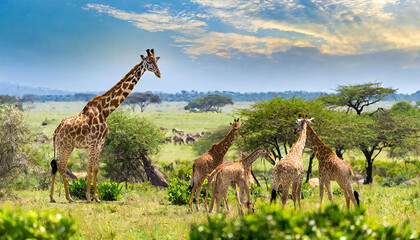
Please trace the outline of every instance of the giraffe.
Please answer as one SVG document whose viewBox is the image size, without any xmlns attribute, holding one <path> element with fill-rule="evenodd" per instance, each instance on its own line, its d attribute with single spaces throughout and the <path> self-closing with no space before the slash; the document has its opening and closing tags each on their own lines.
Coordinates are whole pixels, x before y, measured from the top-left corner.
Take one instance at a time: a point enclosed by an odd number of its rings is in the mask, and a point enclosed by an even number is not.
<svg viewBox="0 0 420 240">
<path fill-rule="evenodd" d="M 234 120 L 233 124 L 231 122 L 232 128 L 230 131 L 220 142 L 213 145 L 210 150 L 194 161 L 193 166 L 193 171 L 189 187 L 191 191 L 191 195 L 189 201 L 189 207 L 192 212 L 192 208 L 193 196 L 196 192 L 196 210 L 199 211 L 199 197 L 202 186 L 205 179 L 207 178 L 207 182 L 205 202 L 205 209 L 207 213 L 207 196 L 209 191 L 212 178 L 209 175 L 216 167 L 222 164 L 224 156 L 233 142 L 234 137 L 236 132 L 244 122 L 240 123 L 239 118 Z"/>
<path fill-rule="evenodd" d="M 351 165 L 345 161 L 337 157 L 333 150 L 322 141 L 318 136 L 307 120 L 307 130 L 308 138 L 310 145 L 316 156 L 319 162 L 319 175 L 320 197 L 320 201 L 322 205 L 322 198 L 323 200 L 324 187 L 326 187 L 328 191 L 328 197 L 333 205 L 333 198 L 331 189 L 330 185 L 330 181 L 336 181 L 342 190 L 345 196 L 347 209 L 349 209 L 350 204 L 350 200 L 353 202 L 354 206 L 359 205 L 359 195 L 357 191 L 353 191 L 352 182 L 352 177 L 354 174 Z"/>
<path fill-rule="evenodd" d="M 294 206 L 296 210 L 296 200 L 298 201 L 299 207 L 301 207 L 300 203 L 301 195 L 300 193 L 304 175 L 304 167 L 303 163 L 302 156 L 306 141 L 307 135 L 307 122 L 310 123 L 312 119 L 307 119 L 305 116 L 301 119 L 299 114 L 299 119 L 296 121 L 297 127 L 296 131 L 301 133 L 297 141 L 291 148 L 289 152 L 285 157 L 281 159 L 275 167 L 273 173 L 273 188 L 271 194 L 271 198 L 270 203 L 274 201 L 275 203 L 277 192 L 279 191 L 280 183 L 282 184 L 282 193 L 281 197 L 283 206 L 287 203 L 290 185 L 292 183 L 292 198 L 294 202 Z"/>
<path fill-rule="evenodd" d="M 73 201 L 69 193 L 68 186 L 66 179 L 66 170 L 67 162 L 73 148 L 88 149 L 88 164 L 87 175 L 88 179 L 86 196 L 89 203 L 91 201 L 90 194 L 90 187 L 93 174 L 94 199 L 99 202 L 97 187 L 97 176 L 99 165 L 99 158 L 104 145 L 105 139 L 108 133 L 108 127 L 106 123 L 107 118 L 124 100 L 128 96 L 143 74 L 147 71 L 153 72 L 159 79 L 161 76 L 157 63 L 160 57 L 155 57 L 154 50 L 146 49 L 147 56 L 141 56 L 142 61 L 131 69 L 129 73 L 114 86 L 109 90 L 103 94 L 95 97 L 89 101 L 81 112 L 75 116 L 63 119 L 56 129 L 53 136 L 54 152 L 54 158 L 51 163 L 53 176 L 50 194 L 50 202 L 56 202 L 53 196 L 54 192 L 54 186 L 57 170 L 59 170 L 62 176 L 64 185 L 66 198 L 69 202 Z"/>
<path fill-rule="evenodd" d="M 212 212 L 213 207 L 215 200 L 216 202 L 217 212 L 219 212 L 219 208 L 222 198 L 226 199 L 225 200 L 225 206 L 227 210 L 229 209 L 227 203 L 227 192 L 230 185 L 234 188 L 236 192 L 237 202 L 238 208 L 240 213 L 243 213 L 242 205 L 244 204 L 244 193 L 248 194 L 247 195 L 247 205 L 249 209 L 251 202 L 249 184 L 249 170 L 252 164 L 258 157 L 262 156 L 269 162 L 273 165 L 275 165 L 274 155 L 267 149 L 263 147 L 258 147 L 252 152 L 248 155 L 236 162 L 230 163 L 224 163 L 217 167 L 211 174 L 212 177 L 216 176 L 213 185 L 213 195 L 211 204 L 209 212 Z M 238 186 L 240 190 L 240 199 L 238 198 L 239 194 L 236 186 Z"/>
</svg>

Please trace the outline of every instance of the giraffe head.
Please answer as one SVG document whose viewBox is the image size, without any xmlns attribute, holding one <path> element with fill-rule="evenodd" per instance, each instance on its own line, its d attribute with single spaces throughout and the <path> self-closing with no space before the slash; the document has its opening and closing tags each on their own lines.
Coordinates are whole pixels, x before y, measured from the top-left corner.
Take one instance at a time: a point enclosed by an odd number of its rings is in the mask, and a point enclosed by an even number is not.
<svg viewBox="0 0 420 240">
<path fill-rule="evenodd" d="M 275 165 L 275 158 L 271 151 L 267 148 L 265 148 L 265 151 L 263 155 L 266 160 L 273 165 Z"/>
<path fill-rule="evenodd" d="M 303 115 L 299 114 L 299 118 L 296 121 L 296 131 L 294 132 L 299 133 L 302 131 L 304 124 L 304 123 L 311 124 L 313 123 L 314 118 L 309 119 L 308 120 L 307 115 Z"/>
<path fill-rule="evenodd" d="M 238 119 L 234 119 L 234 122 L 229 124 L 233 126 L 233 129 L 237 130 L 241 127 L 240 126 L 244 124 L 246 122 L 240 122 L 239 119 L 238 117 Z"/>
<path fill-rule="evenodd" d="M 143 66 L 147 71 L 153 72 L 159 79 L 161 76 L 161 74 L 157 65 L 157 63 L 160 58 L 155 56 L 154 49 L 147 49 L 146 52 L 147 52 L 147 56 L 145 57 L 144 55 L 140 55 L 142 60 L 142 64 L 140 64 L 140 68 L 141 67 Z"/>
</svg>

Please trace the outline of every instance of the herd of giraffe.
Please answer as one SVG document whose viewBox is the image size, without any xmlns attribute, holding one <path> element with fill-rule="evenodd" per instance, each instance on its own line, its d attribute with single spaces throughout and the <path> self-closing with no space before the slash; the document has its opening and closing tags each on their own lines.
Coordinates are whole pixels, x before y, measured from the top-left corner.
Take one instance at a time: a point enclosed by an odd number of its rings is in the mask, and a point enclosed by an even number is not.
<svg viewBox="0 0 420 240">
<path fill-rule="evenodd" d="M 90 202 L 90 187 L 93 180 L 93 198 L 96 202 L 100 202 L 97 189 L 97 175 L 99 167 L 99 160 L 109 128 L 106 123 L 107 118 L 127 97 L 146 71 L 153 72 L 159 79 L 161 75 L 157 63 L 160 57 L 156 57 L 153 49 L 146 49 L 147 56 L 141 55 L 141 62 L 133 67 L 118 83 L 105 93 L 90 100 L 79 114 L 62 120 L 54 132 L 53 140 L 54 148 L 54 158 L 51 162 L 53 178 L 50 194 L 50 201 L 55 203 L 54 194 L 54 187 L 57 170 L 62 175 L 66 198 L 69 202 L 73 201 L 70 195 L 66 178 L 67 162 L 73 148 L 88 149 L 87 184 L 86 199 Z M 235 118 L 231 130 L 220 142 L 213 145 L 209 151 L 194 161 L 190 185 L 191 194 L 188 207 L 192 210 L 192 202 L 196 193 L 196 210 L 199 211 L 199 197 L 203 183 L 207 179 L 205 202 L 205 210 L 211 212 L 215 201 L 218 212 L 221 201 L 225 198 L 225 208 L 229 210 L 227 203 L 227 191 L 230 185 L 234 187 L 240 213 L 244 213 L 242 206 L 246 205 L 248 209 L 252 209 L 252 201 L 250 197 L 249 181 L 252 163 L 261 155 L 269 162 L 275 166 L 274 156 L 267 148 L 259 147 L 249 154 L 241 157 L 240 161 L 223 163 L 224 156 L 232 144 L 236 133 L 243 123 Z M 296 209 L 296 199 L 300 205 L 300 193 L 304 171 L 302 153 L 307 139 L 319 162 L 320 196 L 322 202 L 324 187 L 328 189 L 328 197 L 333 203 L 330 181 L 337 181 L 345 196 L 348 210 L 350 199 L 354 205 L 359 204 L 358 193 L 352 189 L 352 181 L 353 172 L 350 165 L 336 156 L 334 152 L 319 138 L 311 126 L 312 120 L 304 116 L 297 120 L 297 130 L 300 134 L 298 141 L 294 144 L 288 154 L 278 162 L 273 171 L 273 187 L 271 195 L 271 202 L 275 200 L 281 183 L 282 189 L 282 204 L 286 205 L 290 184 L 292 184 L 292 197 Z M 208 210 L 208 194 L 213 180 L 213 196 L 211 206 Z M 246 193 L 247 201 L 243 201 Z"/>
</svg>

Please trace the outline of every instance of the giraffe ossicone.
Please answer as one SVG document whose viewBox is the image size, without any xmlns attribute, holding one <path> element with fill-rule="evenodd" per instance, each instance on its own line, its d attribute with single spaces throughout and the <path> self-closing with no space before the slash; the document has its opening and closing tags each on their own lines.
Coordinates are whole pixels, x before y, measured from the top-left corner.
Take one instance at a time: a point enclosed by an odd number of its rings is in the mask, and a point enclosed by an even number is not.
<svg viewBox="0 0 420 240">
<path fill-rule="evenodd" d="M 129 95 L 144 73 L 147 71 L 153 72 L 157 77 L 161 77 L 157 62 L 160 58 L 155 56 L 153 49 L 146 49 L 147 56 L 141 56 L 142 60 L 137 64 L 115 85 L 105 93 L 95 97 L 89 101 L 81 112 L 75 116 L 63 119 L 54 132 L 53 142 L 54 146 L 54 158 L 51 163 L 53 170 L 53 175 L 52 184 L 50 192 L 50 201 L 55 203 L 54 194 L 54 187 L 57 170 L 62 175 L 66 198 L 69 202 L 73 201 L 69 193 L 66 177 L 67 163 L 69 156 L 74 148 L 84 149 L 88 149 L 88 164 L 87 175 L 88 179 L 86 197 L 88 202 L 91 202 L 90 193 L 90 188 L 93 174 L 94 199 L 99 202 L 97 187 L 97 175 L 99 167 L 99 158 L 103 148 L 106 137 L 108 133 L 108 127 L 106 123 L 107 118 L 125 99 Z"/>
</svg>

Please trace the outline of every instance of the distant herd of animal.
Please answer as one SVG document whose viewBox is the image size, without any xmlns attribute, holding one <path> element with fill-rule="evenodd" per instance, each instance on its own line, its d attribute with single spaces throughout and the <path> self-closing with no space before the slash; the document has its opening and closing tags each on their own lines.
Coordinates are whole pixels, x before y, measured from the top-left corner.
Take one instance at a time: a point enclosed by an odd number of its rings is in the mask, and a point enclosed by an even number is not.
<svg viewBox="0 0 420 240">
<path fill-rule="evenodd" d="M 179 144 L 180 145 L 191 144 L 195 143 L 197 139 L 204 137 L 206 135 L 211 134 L 211 132 L 209 131 L 202 131 L 200 134 L 199 132 L 193 133 L 188 133 L 185 135 L 184 131 L 173 128 L 172 133 L 176 134 L 172 137 L 166 137 L 164 142 L 168 143 L 172 143 L 175 145 Z M 168 131 L 168 129 L 163 127 L 159 127 L 161 131 L 166 132 Z"/>
<path fill-rule="evenodd" d="M 100 202 L 97 187 L 97 175 L 99 168 L 99 158 L 109 131 L 106 121 L 108 116 L 123 102 L 146 71 L 150 71 L 160 78 L 161 74 L 157 64 L 160 57 L 156 57 L 153 49 L 146 49 L 147 56 L 141 55 L 141 62 L 135 65 L 119 82 L 106 92 L 90 100 L 79 114 L 62 120 L 54 132 L 53 138 L 54 152 L 54 158 L 51 162 L 53 178 L 50 194 L 50 201 L 55 203 L 54 194 L 54 187 L 57 171 L 62 175 L 66 198 L 69 202 L 73 201 L 69 193 L 66 177 L 68 158 L 74 148 L 88 149 L 86 200 L 91 203 L 90 188 L 93 184 L 93 198 L 96 202 Z M 299 134 L 299 139 L 292 147 L 287 155 L 276 164 L 273 173 L 273 187 L 271 195 L 271 202 L 275 201 L 281 185 L 282 193 L 281 197 L 283 205 L 287 202 L 290 185 L 292 185 L 292 198 L 296 208 L 296 200 L 300 204 L 300 190 L 304 172 L 303 168 L 302 153 L 307 139 L 319 162 L 319 169 L 320 197 L 322 201 L 325 186 L 328 191 L 328 197 L 333 203 L 330 181 L 336 181 L 342 190 L 346 200 L 347 209 L 351 200 L 354 205 L 359 204 L 358 193 L 352 189 L 352 181 L 353 171 L 350 165 L 336 156 L 334 152 L 319 138 L 311 126 L 312 120 L 303 115 L 296 122 L 296 127 Z M 189 204 L 191 212 L 194 195 L 196 193 L 196 208 L 199 212 L 199 197 L 204 180 L 208 180 L 204 205 L 207 212 L 208 194 L 213 178 L 213 196 L 210 212 L 215 200 L 218 212 L 221 201 L 225 198 L 225 206 L 228 211 L 226 196 L 229 186 L 233 186 L 236 190 L 237 201 L 240 212 L 244 213 L 242 205 L 246 205 L 248 209 L 252 208 L 249 186 L 249 179 L 250 165 L 261 155 L 274 166 L 274 158 L 270 150 L 264 147 L 259 147 L 247 155 L 242 156 L 239 161 L 231 163 L 223 162 L 224 156 L 232 144 L 236 132 L 244 123 L 235 118 L 231 130 L 220 142 L 213 144 L 210 150 L 194 161 L 190 185 L 191 194 Z M 171 129 L 175 135 L 172 139 L 175 144 L 184 142 L 184 132 L 176 129 Z M 187 134 L 185 139 L 188 143 L 209 132 Z M 245 193 L 248 199 L 245 203 L 244 199 Z"/>
</svg>

